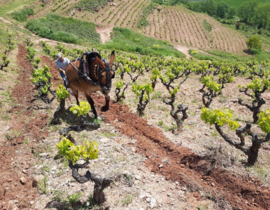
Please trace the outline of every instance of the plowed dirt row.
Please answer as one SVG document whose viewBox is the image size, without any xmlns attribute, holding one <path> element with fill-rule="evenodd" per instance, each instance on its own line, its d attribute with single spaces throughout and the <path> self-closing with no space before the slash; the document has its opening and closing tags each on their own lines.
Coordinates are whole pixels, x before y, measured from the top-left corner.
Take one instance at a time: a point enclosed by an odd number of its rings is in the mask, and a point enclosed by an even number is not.
<svg viewBox="0 0 270 210">
<path fill-rule="evenodd" d="M 197 155 L 187 148 L 176 145 L 166 138 L 163 134 L 161 130 L 152 126 L 148 125 L 146 120 L 131 113 L 127 107 L 116 103 L 110 105 L 110 110 L 104 113 L 107 122 L 111 123 L 124 134 L 129 137 L 137 140 L 135 144 L 138 153 L 145 155 L 149 159 L 145 162 L 146 166 L 154 172 L 164 175 L 167 179 L 180 182 L 183 185 L 188 187 L 191 191 L 195 192 L 201 190 L 210 193 L 212 198 L 218 202 L 228 202 L 233 209 L 268 209 L 270 205 L 270 193 L 269 188 L 263 187 L 260 181 L 253 178 L 242 176 L 220 168 L 215 168 L 211 169 L 211 162 L 205 158 Z M 96 96 L 94 98 L 99 109 L 103 105 L 105 98 Z"/>
<path fill-rule="evenodd" d="M 0 181 L 1 185 L 0 190 L 0 209 L 20 209 L 27 209 L 31 206 L 30 202 L 35 198 L 36 189 L 32 187 L 37 185 L 35 184 L 31 176 L 31 167 L 35 162 L 32 152 L 34 151 L 37 142 L 45 138 L 48 134 L 48 132 L 43 130 L 46 126 L 48 122 L 48 117 L 46 113 L 31 111 L 31 104 L 33 89 L 33 85 L 30 80 L 33 71 L 33 67 L 26 57 L 27 52 L 24 45 L 19 45 L 18 48 L 17 63 L 19 71 L 18 83 L 15 86 L 12 91 L 12 98 L 15 104 L 9 112 L 10 114 L 10 120 L 8 121 L 9 131 L 17 133 L 10 139 L 6 139 L 3 146 L 0 146 L 0 160 L 1 164 L 0 171 Z"/>
<path fill-rule="evenodd" d="M 239 175 L 219 168 L 213 168 L 209 160 L 194 153 L 189 149 L 176 145 L 164 136 L 161 130 L 152 126 L 148 125 L 146 120 L 130 112 L 128 107 L 115 103 L 111 103 L 110 110 L 105 113 L 106 121 L 112 124 L 120 131 L 127 136 L 137 140 L 135 146 L 138 153 L 145 155 L 148 159 L 145 163 L 153 172 L 164 175 L 169 180 L 178 181 L 181 185 L 186 186 L 195 193 L 202 190 L 210 193 L 212 198 L 218 202 L 226 201 L 231 205 L 233 209 L 267 209 L 270 205 L 270 193 L 269 188 L 263 187 L 260 181 L 256 179 Z M 17 62 L 20 72 L 17 83 L 12 92 L 12 97 L 16 105 L 10 112 L 11 116 L 10 125 L 12 125 L 11 129 L 21 131 L 21 134 L 17 136 L 10 141 L 6 141 L 6 145 L 0 147 L 1 166 L 0 173 L 1 188 L 0 189 L 0 209 L 13 209 L 15 204 L 21 209 L 29 209 L 31 200 L 35 198 L 35 190 L 32 186 L 31 167 L 35 162 L 32 152 L 35 148 L 37 142 L 45 138 L 48 134 L 45 128 L 49 120 L 47 114 L 39 111 L 35 112 L 31 110 L 31 100 L 33 97 L 33 86 L 30 80 L 33 68 L 26 58 L 26 50 L 23 45 L 19 45 L 18 50 Z M 51 67 L 51 71 L 53 74 L 53 82 L 59 81 L 59 75 L 55 70 L 53 61 L 50 61 L 48 57 L 43 56 L 42 61 Z M 104 103 L 104 97 L 98 96 L 93 96 L 99 110 Z M 26 138 L 29 142 L 28 147 L 22 143 Z M 21 176 L 26 178 L 25 183 L 20 182 Z"/>
<path fill-rule="evenodd" d="M 59 73 L 54 61 L 53 61 L 47 56 L 41 56 L 41 58 L 42 62 L 46 64 L 50 69 L 50 74 L 51 72 L 52 76 L 51 80 L 55 87 L 59 86 L 58 85 L 63 83 L 63 81 L 60 75 L 60 73 Z"/>
</svg>

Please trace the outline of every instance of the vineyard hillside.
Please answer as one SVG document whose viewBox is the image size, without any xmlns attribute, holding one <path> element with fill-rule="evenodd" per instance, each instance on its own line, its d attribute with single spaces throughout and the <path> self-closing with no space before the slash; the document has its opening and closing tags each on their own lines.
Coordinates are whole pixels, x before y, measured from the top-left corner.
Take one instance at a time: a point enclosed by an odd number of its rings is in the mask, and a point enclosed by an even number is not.
<svg viewBox="0 0 270 210">
<path fill-rule="evenodd" d="M 232 53 L 242 53 L 247 48 L 246 43 L 246 38 L 235 30 L 226 27 L 208 15 L 199 13 L 193 12 L 183 7 L 177 6 L 172 7 L 160 6 L 150 11 L 149 15 L 143 16 L 143 13 L 150 3 L 150 1 L 138 0 L 119 0 L 113 1 L 114 5 L 108 4 L 97 7 L 96 11 L 90 11 L 86 9 L 76 9 L 77 1 L 53 1 L 33 17 L 40 17 L 50 12 L 66 16 L 70 16 L 74 18 L 86 21 L 93 22 L 100 27 L 105 28 L 110 28 L 115 26 L 119 27 L 128 28 L 153 38 L 168 41 L 175 45 L 186 46 L 190 48 L 195 48 L 205 50 L 215 50 L 224 51 Z M 142 26 L 138 23 L 144 17 L 148 21 L 147 26 Z"/>
<path fill-rule="evenodd" d="M 247 48 L 245 41 L 245 37 L 241 34 L 232 29 L 226 27 L 217 21 L 205 14 L 197 13 L 191 11 L 182 7 L 162 7 L 164 8 L 157 9 L 148 17 L 149 25 L 144 29 L 144 33 L 147 35 L 155 38 L 169 41 L 173 43 L 203 49 L 213 49 L 223 51 L 236 53 L 240 53 Z"/>
</svg>

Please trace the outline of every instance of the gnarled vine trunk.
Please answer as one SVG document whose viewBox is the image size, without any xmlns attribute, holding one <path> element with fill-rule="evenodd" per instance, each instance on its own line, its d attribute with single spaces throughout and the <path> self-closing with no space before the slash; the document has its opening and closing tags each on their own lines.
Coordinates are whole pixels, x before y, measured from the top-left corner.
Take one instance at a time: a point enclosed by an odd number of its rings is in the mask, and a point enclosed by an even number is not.
<svg viewBox="0 0 270 210">
<path fill-rule="evenodd" d="M 247 123 L 245 127 L 237 129 L 236 132 L 237 135 L 240 139 L 240 143 L 239 143 L 225 134 L 222 129 L 220 125 L 215 124 L 215 127 L 218 132 L 226 142 L 227 142 L 231 145 L 240 150 L 248 156 L 248 160 L 247 162 L 252 165 L 254 165 L 255 164 L 257 160 L 260 147 L 263 142 L 266 142 L 270 140 L 270 134 L 267 134 L 267 135 L 264 140 L 258 138 L 257 134 L 252 133 L 250 129 L 251 129 L 251 124 Z M 245 140 L 243 136 L 243 133 L 245 133 L 249 134 L 252 138 L 252 145 L 249 147 L 245 145 Z"/>
<path fill-rule="evenodd" d="M 72 170 L 72 176 L 75 180 L 81 184 L 86 183 L 84 182 L 92 181 L 95 183 L 94 188 L 93 196 L 94 200 L 97 204 L 101 204 L 105 202 L 106 200 L 105 194 L 104 193 L 104 189 L 108 187 L 113 181 L 113 179 L 109 177 L 103 178 L 100 176 L 96 174 L 92 173 L 88 170 L 84 176 L 83 174 L 83 176 L 78 173 L 78 170 L 81 168 L 85 168 L 89 163 L 89 161 L 83 164 L 76 164 L 74 165 L 69 159 L 69 166 Z"/>
</svg>

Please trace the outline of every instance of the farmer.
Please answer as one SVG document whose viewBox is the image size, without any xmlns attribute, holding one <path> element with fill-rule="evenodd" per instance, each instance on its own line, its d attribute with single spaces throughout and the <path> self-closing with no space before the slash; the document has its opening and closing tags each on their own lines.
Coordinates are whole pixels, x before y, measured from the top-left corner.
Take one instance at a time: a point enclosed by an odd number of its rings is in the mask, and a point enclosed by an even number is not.
<svg viewBox="0 0 270 210">
<path fill-rule="evenodd" d="M 70 62 L 68 58 L 63 58 L 61 53 L 58 53 L 57 58 L 58 56 L 57 62 L 56 60 L 56 65 L 58 70 L 60 74 L 63 79 L 65 87 L 67 88 L 68 92 L 72 94 L 71 90 L 67 87 L 67 84 L 65 71 Z"/>
</svg>

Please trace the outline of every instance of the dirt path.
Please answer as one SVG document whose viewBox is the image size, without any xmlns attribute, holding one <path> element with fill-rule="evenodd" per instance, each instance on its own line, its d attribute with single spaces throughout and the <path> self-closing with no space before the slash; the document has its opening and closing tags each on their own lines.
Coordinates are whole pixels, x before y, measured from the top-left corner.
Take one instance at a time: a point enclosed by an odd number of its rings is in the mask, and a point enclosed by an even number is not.
<svg viewBox="0 0 270 210">
<path fill-rule="evenodd" d="M 111 40 L 111 35 L 110 35 L 113 29 L 113 27 L 104 27 L 96 26 L 96 30 L 98 34 L 99 32 L 100 36 L 100 39 L 102 44 L 103 44 L 108 41 Z"/>
<path fill-rule="evenodd" d="M 0 147 L 0 160 L 1 164 L 0 175 L 0 181 L 1 185 L 0 190 L 0 209 L 20 209 L 29 209 L 31 202 L 35 197 L 36 189 L 32 186 L 36 186 L 31 175 L 35 161 L 32 154 L 35 150 L 37 142 L 45 138 L 48 134 L 47 130 L 43 130 L 48 121 L 48 117 L 46 113 L 42 112 L 37 113 L 30 108 L 32 103 L 33 84 L 31 83 L 30 78 L 32 74 L 33 68 L 30 62 L 26 58 L 27 51 L 23 45 L 18 45 L 17 64 L 20 73 L 18 79 L 18 81 L 12 91 L 12 99 L 15 103 L 10 111 L 10 118 L 7 125 L 9 128 L 5 137 L 5 141 Z"/>
<path fill-rule="evenodd" d="M 11 24 L 12 24 L 10 21 L 5 19 L 6 18 L 0 17 L 0 20 L 4 22 L 4 23 Z"/>
<path fill-rule="evenodd" d="M 0 17 L 0 20 L 3 21 L 3 22 L 11 25 L 13 24 L 15 24 L 10 21 L 4 18 L 5 17 Z M 25 29 L 22 25 L 18 24 L 16 24 L 19 28 L 24 29 Z"/>
<path fill-rule="evenodd" d="M 185 54 L 188 59 L 192 57 L 190 55 L 189 52 L 189 48 L 185 46 L 178 45 L 174 45 L 175 48 L 179 51 Z"/>
<path fill-rule="evenodd" d="M 169 180 L 178 181 L 181 185 L 185 186 L 194 193 L 202 191 L 208 193 L 221 209 L 226 209 L 231 206 L 234 209 L 267 209 L 270 205 L 270 192 L 268 188 L 264 187 L 260 181 L 256 179 L 244 176 L 216 167 L 212 167 L 211 161 L 194 153 L 190 149 L 176 145 L 164 136 L 161 130 L 147 124 L 146 120 L 131 113 L 128 107 L 116 103 L 110 105 L 110 110 L 105 113 L 106 121 L 113 125 L 123 134 L 138 141 L 131 145 L 136 147 L 136 152 L 145 155 L 148 159 L 145 163 L 148 168 L 153 172 L 163 175 Z M 103 106 L 104 101 L 104 97 L 94 97 L 99 107 Z"/>
</svg>

